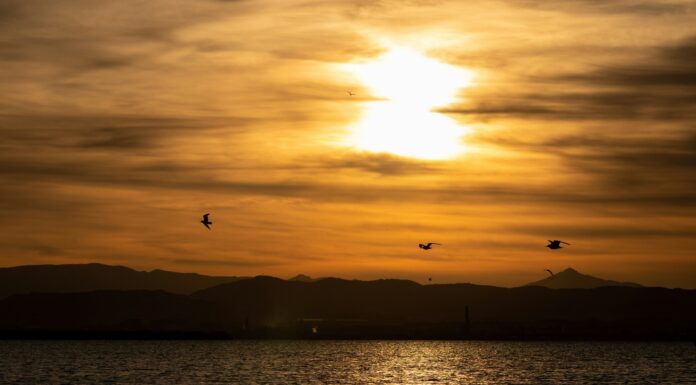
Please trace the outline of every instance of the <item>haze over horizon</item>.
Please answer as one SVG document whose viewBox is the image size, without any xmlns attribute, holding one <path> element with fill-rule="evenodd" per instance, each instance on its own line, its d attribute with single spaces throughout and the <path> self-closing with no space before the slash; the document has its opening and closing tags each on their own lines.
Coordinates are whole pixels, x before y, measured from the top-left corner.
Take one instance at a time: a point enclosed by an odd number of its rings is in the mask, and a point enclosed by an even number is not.
<svg viewBox="0 0 696 385">
<path fill-rule="evenodd" d="M 140 2 L 5 0 L 0 7 L 0 197 L 0 266 L 97 262 L 146 270 L 157 269 L 213 275 L 332 276 L 361 279 L 394 278 L 514 286 L 545 278 L 543 269 L 560 270 L 570 266 L 585 274 L 650 286 L 696 288 L 696 43 L 696 2 L 687 0 L 597 2 L 577 0 L 556 4 L 540 1 L 317 1 L 295 0 L 245 1 L 193 0 Z M 545 248 L 547 239 L 562 239 L 572 245 L 555 251 Z M 211 213 L 212 231 L 199 224 L 202 214 Z M 423 241 L 443 244 L 426 252 L 417 248 Z"/>
</svg>

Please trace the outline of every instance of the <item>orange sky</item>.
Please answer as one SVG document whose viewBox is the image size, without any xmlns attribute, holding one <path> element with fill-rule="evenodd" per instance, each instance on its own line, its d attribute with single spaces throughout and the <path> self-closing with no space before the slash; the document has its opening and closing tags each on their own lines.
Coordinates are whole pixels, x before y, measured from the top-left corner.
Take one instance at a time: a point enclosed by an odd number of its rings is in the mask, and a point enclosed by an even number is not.
<svg viewBox="0 0 696 385">
<path fill-rule="evenodd" d="M 553 5 L 546 1 L 305 1 L 128 0 L 116 2 L 86 0 L 7 0 L 0 8 L 0 266 L 46 263 L 100 263 L 224 275 L 331 276 L 366 279 L 387 277 L 514 286 L 545 277 L 544 268 L 558 270 L 571 266 L 584 273 L 650 285 L 696 288 L 696 52 L 695 1 L 616 1 L 572 0 Z M 545 249 L 546 239 L 563 239 L 573 245 L 557 252 Z M 418 242 L 440 242 L 443 246 L 427 252 L 417 249 Z M 210 211 L 214 230 L 208 231 L 197 221 Z"/>
</svg>

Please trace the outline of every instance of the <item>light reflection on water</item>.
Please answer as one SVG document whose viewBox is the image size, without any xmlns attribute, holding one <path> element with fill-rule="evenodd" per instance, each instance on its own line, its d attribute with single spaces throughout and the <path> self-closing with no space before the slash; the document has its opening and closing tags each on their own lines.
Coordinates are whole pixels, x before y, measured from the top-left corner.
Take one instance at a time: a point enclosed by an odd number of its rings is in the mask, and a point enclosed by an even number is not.
<svg viewBox="0 0 696 385">
<path fill-rule="evenodd" d="M 613 343 L 591 342 L 587 343 L 404 341 L 0 341 L 0 384 L 105 384 L 427 384 L 556 384 L 560 383 L 655 384 L 677 383 L 696 384 L 696 348 L 690 343 L 641 343 L 619 342 Z"/>
</svg>

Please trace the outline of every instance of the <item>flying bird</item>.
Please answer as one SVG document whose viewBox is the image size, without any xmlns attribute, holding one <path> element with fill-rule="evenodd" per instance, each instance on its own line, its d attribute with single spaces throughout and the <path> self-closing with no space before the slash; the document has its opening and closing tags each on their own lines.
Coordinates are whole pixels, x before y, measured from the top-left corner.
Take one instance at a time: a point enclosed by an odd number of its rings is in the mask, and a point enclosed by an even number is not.
<svg viewBox="0 0 696 385">
<path fill-rule="evenodd" d="M 429 277 L 428 280 L 430 282 L 432 282 L 432 277 Z"/>
<path fill-rule="evenodd" d="M 352 91 L 348 90 L 349 91 L 345 91 L 347 92 L 349 96 L 353 96 L 355 95 Z"/>
<path fill-rule="evenodd" d="M 547 271 L 550 275 L 552 278 L 554 275 L 554 273 L 549 269 L 545 269 L 545 271 Z"/>
<path fill-rule="evenodd" d="M 559 245 L 562 243 L 567 245 L 571 245 L 569 243 L 558 240 L 548 240 L 549 244 L 545 247 L 547 247 L 551 249 L 558 249 L 563 247 Z"/>
<path fill-rule="evenodd" d="M 203 220 L 201 220 L 201 222 L 204 226 L 210 230 L 211 229 L 209 225 L 212 225 L 212 222 L 209 221 L 208 216 L 211 214 L 207 213 L 203 215 Z"/>
<path fill-rule="evenodd" d="M 428 250 L 432 248 L 432 245 L 442 245 L 438 243 L 434 243 L 430 242 L 432 243 L 423 244 L 419 244 L 419 246 L 421 249 Z"/>
</svg>

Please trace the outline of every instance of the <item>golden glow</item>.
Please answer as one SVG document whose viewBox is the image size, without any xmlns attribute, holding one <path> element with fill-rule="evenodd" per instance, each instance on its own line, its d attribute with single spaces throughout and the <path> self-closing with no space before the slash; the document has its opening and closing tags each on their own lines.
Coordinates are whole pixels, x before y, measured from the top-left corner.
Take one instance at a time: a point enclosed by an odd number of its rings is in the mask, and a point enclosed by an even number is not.
<svg viewBox="0 0 696 385">
<path fill-rule="evenodd" d="M 388 153 L 425 159 L 446 159 L 461 153 L 464 149 L 460 142 L 465 129 L 447 116 L 431 111 L 437 107 L 445 106 L 453 101 L 459 89 L 468 85 L 472 77 L 469 71 L 431 59 L 405 48 L 393 48 L 373 62 L 347 65 L 347 69 L 369 88 L 373 95 L 383 100 L 365 103 L 365 110 L 363 116 L 351 129 L 351 133 L 345 142 L 361 150 Z"/>
</svg>

